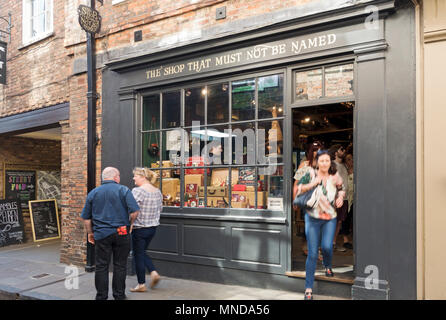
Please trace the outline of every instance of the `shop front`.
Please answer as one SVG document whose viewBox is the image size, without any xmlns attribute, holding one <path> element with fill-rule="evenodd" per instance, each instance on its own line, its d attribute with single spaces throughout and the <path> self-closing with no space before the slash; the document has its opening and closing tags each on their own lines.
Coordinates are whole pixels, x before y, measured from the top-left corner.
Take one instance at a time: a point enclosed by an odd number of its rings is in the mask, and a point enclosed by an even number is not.
<svg viewBox="0 0 446 320">
<path fill-rule="evenodd" d="M 161 273 L 168 276 L 290 290 L 304 290 L 304 278 L 295 275 L 304 270 L 298 262 L 300 253 L 296 253 L 299 213 L 292 209 L 293 176 L 309 144 L 321 140 L 326 148 L 338 143 L 351 147 L 354 165 L 353 228 L 353 249 L 347 257 L 350 273 L 346 281 L 317 281 L 314 290 L 356 298 L 416 298 L 415 111 L 414 34 L 410 29 L 413 24 L 413 7 L 395 7 L 393 0 L 377 3 L 379 15 L 371 22 L 363 7 L 337 11 L 329 16 L 321 15 L 309 20 L 297 21 L 133 58 L 107 63 L 102 75 L 103 122 L 102 127 L 102 167 L 114 166 L 121 170 L 121 182 L 132 188 L 132 169 L 137 166 L 149 167 L 158 174 L 158 184 L 164 196 L 164 207 L 159 228 L 149 250 Z"/>
</svg>

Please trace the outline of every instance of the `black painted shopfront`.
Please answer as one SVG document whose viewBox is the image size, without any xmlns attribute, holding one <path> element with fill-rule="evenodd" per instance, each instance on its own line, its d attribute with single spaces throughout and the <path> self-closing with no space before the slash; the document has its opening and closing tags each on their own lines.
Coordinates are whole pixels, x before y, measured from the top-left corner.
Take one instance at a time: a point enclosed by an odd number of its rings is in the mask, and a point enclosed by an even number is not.
<svg viewBox="0 0 446 320">
<path fill-rule="evenodd" d="M 303 290 L 304 280 L 286 275 L 293 270 L 292 238 L 293 234 L 292 188 L 295 165 L 293 161 L 293 115 L 304 109 L 351 107 L 351 134 L 354 150 L 354 267 L 353 285 L 343 286 L 335 282 L 317 281 L 315 291 L 356 298 L 411 299 L 416 298 L 415 109 L 414 11 L 409 5 L 396 7 L 393 1 L 376 2 L 380 15 L 372 24 L 365 23 L 367 16 L 362 5 L 306 19 L 124 60 L 107 63 L 103 73 L 102 167 L 115 166 L 121 170 L 121 182 L 132 188 L 132 167 L 145 165 L 160 174 L 159 185 L 166 197 L 160 226 L 149 250 L 162 274 L 173 277 L 292 290 Z M 202 158 L 191 152 L 194 144 L 201 153 Z M 210 151 L 219 148 L 218 156 Z"/>
</svg>

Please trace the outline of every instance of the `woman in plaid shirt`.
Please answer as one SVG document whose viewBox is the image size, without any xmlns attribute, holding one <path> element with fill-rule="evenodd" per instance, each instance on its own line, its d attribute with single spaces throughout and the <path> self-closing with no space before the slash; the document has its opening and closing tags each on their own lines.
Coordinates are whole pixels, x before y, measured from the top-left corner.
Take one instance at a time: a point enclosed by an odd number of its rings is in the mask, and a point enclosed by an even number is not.
<svg viewBox="0 0 446 320">
<path fill-rule="evenodd" d="M 163 196 L 159 189 L 152 185 L 157 178 L 154 172 L 146 168 L 135 168 L 133 171 L 133 179 L 136 186 L 132 191 L 134 197 L 140 208 L 140 212 L 131 229 L 132 235 L 133 252 L 135 263 L 138 285 L 129 291 L 134 292 L 143 292 L 147 291 L 145 284 L 145 268 L 149 269 L 151 280 L 150 287 L 153 289 L 160 279 L 160 275 L 157 272 L 150 257 L 146 254 L 146 250 L 155 234 L 159 223 L 160 213 L 162 209 L 162 202 Z"/>
</svg>

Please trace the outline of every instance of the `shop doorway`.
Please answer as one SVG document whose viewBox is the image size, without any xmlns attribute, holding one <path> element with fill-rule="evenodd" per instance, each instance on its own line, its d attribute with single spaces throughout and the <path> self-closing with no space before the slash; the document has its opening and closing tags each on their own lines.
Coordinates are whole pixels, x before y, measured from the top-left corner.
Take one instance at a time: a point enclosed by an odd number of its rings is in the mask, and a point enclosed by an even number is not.
<svg viewBox="0 0 446 320">
<path fill-rule="evenodd" d="M 321 144 L 323 149 L 328 149 L 332 150 L 341 148 L 341 152 L 338 152 L 338 156 L 343 157 L 343 163 L 349 176 L 344 183 L 351 195 L 347 196 L 348 202 L 345 220 L 339 225 L 340 229 L 335 241 L 336 245 L 333 251 L 333 271 L 336 277 L 325 280 L 352 283 L 354 278 L 354 260 L 355 246 L 353 234 L 353 178 L 354 174 L 353 165 L 353 144 L 354 102 L 337 103 L 307 107 L 292 108 L 293 118 L 293 150 L 292 155 L 293 175 L 303 162 L 308 160 L 308 150 L 315 142 Z M 304 277 L 307 249 L 306 245 L 304 216 L 300 209 L 292 209 L 292 271 L 294 275 Z M 316 272 L 316 279 L 325 279 L 324 268 L 322 262 L 322 255 L 319 256 Z"/>
</svg>

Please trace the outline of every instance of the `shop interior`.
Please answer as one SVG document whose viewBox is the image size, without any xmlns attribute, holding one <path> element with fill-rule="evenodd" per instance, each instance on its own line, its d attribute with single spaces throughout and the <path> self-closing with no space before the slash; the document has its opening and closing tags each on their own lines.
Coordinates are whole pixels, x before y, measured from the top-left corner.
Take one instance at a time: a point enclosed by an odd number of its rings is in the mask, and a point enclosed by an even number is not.
<svg viewBox="0 0 446 320">
<path fill-rule="evenodd" d="M 315 142 L 320 142 L 324 149 L 329 149 L 334 145 L 341 145 L 344 150 L 344 164 L 350 177 L 350 190 L 352 190 L 353 174 L 353 119 L 354 101 L 333 104 L 321 105 L 309 107 L 299 107 L 293 109 L 293 150 L 292 154 L 293 172 L 297 170 L 302 162 L 306 160 L 309 147 Z M 349 197 L 349 208 L 346 219 L 342 224 L 336 240 L 336 247 L 333 251 L 333 262 L 334 281 L 351 281 L 354 277 L 354 252 L 355 247 L 353 235 L 353 198 L 352 193 Z M 307 249 L 306 245 L 304 216 L 299 208 L 294 208 L 292 216 L 293 221 L 292 234 L 292 268 L 293 272 L 305 274 L 305 266 Z M 321 254 L 319 254 L 318 265 L 316 271 L 316 277 L 325 278 Z M 349 244 L 344 246 L 346 239 Z M 345 187 L 349 187 L 346 182 Z"/>
</svg>

